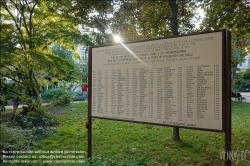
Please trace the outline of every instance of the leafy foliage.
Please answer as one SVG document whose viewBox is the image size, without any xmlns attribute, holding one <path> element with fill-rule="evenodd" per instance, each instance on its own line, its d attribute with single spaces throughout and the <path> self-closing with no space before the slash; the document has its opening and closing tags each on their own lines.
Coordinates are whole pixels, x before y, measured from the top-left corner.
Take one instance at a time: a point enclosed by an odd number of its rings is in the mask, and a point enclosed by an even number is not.
<svg viewBox="0 0 250 166">
<path fill-rule="evenodd" d="M 43 118 L 36 116 L 26 116 L 20 115 L 17 117 L 17 121 L 13 124 L 14 123 L 1 123 L 0 128 L 0 150 L 1 152 L 6 151 L 21 151 L 27 150 L 38 141 L 48 136 L 54 132 L 55 131 L 53 127 L 58 124 L 53 118 L 49 117 L 43 117 Z M 1 164 L 2 157 L 2 155 L 1 154 L 0 160 Z M 8 155 L 7 152 L 6 155 Z"/>
<path fill-rule="evenodd" d="M 63 87 L 59 87 L 59 88 L 50 89 L 46 91 L 42 94 L 42 97 L 48 100 L 51 100 L 52 102 L 52 104 L 57 105 L 65 105 L 70 103 L 75 95 L 74 95 L 73 91 L 66 89 L 68 88 Z"/>
<path fill-rule="evenodd" d="M 174 34 L 173 31 L 179 31 L 180 34 L 185 34 L 194 31 L 194 25 L 191 20 L 194 15 L 194 6 L 189 6 L 189 2 L 181 0 L 169 1 L 153 1 L 149 0 L 141 1 L 138 0 L 134 1 L 122 1 L 116 2 L 117 6 L 113 5 L 113 8 L 110 7 L 105 14 L 107 15 L 111 13 L 115 16 L 112 18 L 103 20 L 105 15 L 98 15 L 94 18 L 95 24 L 101 32 L 106 30 L 109 26 L 113 34 L 121 35 L 124 41 L 129 41 L 146 39 L 153 38 L 170 36 Z M 107 42 L 113 43 L 111 34 L 108 38 Z M 177 8 L 173 11 L 172 8 L 173 3 L 176 3 Z M 173 28 L 174 22 L 177 22 L 177 27 Z M 172 15 L 176 15 L 175 21 L 173 18 Z"/>
<path fill-rule="evenodd" d="M 203 3 L 201 5 L 206 13 L 206 16 L 201 26 L 202 31 L 203 30 L 226 29 L 230 31 L 232 35 L 232 50 L 231 48 L 232 56 L 231 66 L 232 70 L 232 81 L 235 81 L 236 77 L 237 66 L 240 62 L 244 62 L 244 58 L 250 50 L 250 41 L 249 43 L 250 38 L 249 33 L 250 35 L 250 23 L 249 25 L 250 17 L 250 8 L 245 1 L 238 0 L 234 1 L 215 1 L 211 0 L 211 3 Z"/>
<path fill-rule="evenodd" d="M 81 76 L 81 81 L 79 85 L 81 86 L 81 85 L 84 81 L 85 83 L 88 82 L 88 60 L 86 59 L 81 59 L 80 61 L 76 62 L 76 66 L 77 66 L 79 70 L 78 71 L 79 73 L 77 74 Z"/>
<path fill-rule="evenodd" d="M 1 49 L 0 74 L 1 80 L 6 77 L 12 79 L 16 88 L 12 88 L 4 83 L 5 85 L 1 86 L 1 90 L 8 100 L 8 98 L 20 98 L 30 107 L 27 111 L 35 111 L 33 105 L 41 104 L 40 85 L 46 84 L 46 79 L 49 73 L 51 77 L 55 77 L 59 79 L 64 78 L 69 75 L 73 75 L 76 68 L 69 60 L 59 56 L 53 52 L 51 46 L 54 45 L 58 45 L 62 46 L 67 50 L 72 50 L 72 55 L 77 57 L 76 50 L 76 44 L 82 43 L 83 39 L 76 23 L 74 8 L 76 4 L 71 1 L 29 1 L 31 0 L 10 1 L 4 0 L 0 2 L 1 12 L 1 41 L 0 45 Z M 28 99 L 27 94 L 34 97 L 32 101 Z M 8 91 L 13 91 L 12 96 L 7 96 Z"/>
<path fill-rule="evenodd" d="M 9 124 L 5 123 L 2 123 L 0 126 L 0 150 L 1 152 L 5 151 L 9 151 L 24 150 L 29 149 L 31 142 L 31 141 L 33 138 L 32 132 L 29 130 L 23 130 L 18 127 L 10 127 Z M 2 156 L 2 155 L 1 155 L 0 160 L 1 164 Z"/>
<path fill-rule="evenodd" d="M 232 1 L 218 1 L 210 0 L 211 3 L 206 2 L 202 5 L 205 10 L 207 14 L 202 26 L 201 25 L 202 30 L 204 27 L 206 30 L 219 29 L 223 28 L 232 31 L 233 35 L 233 38 L 240 38 L 244 35 L 250 33 L 250 23 L 249 25 L 250 18 L 249 11 L 250 13 L 250 8 L 245 2 L 240 0 Z"/>
<path fill-rule="evenodd" d="M 237 91 L 244 91 L 243 82 L 244 82 L 243 78 L 244 72 L 238 72 L 237 74 L 236 72 L 236 76 L 233 86 L 232 84 L 232 88 L 236 90 Z"/>
<path fill-rule="evenodd" d="M 245 72 L 243 78 L 243 79 L 248 80 L 250 80 L 250 68 L 248 68 Z"/>
<path fill-rule="evenodd" d="M 54 132 L 54 127 L 58 124 L 56 120 L 50 117 L 46 116 L 42 117 L 34 116 L 27 116 L 19 115 L 17 118 L 17 126 L 19 126 L 24 130 L 28 130 L 32 131 L 33 137 L 34 137 L 32 140 L 33 143 L 39 140 L 48 136 L 52 133 Z"/>
<path fill-rule="evenodd" d="M 53 54 L 58 55 L 58 56 L 63 58 L 71 62 L 72 63 L 74 63 L 73 59 L 72 56 L 73 58 L 72 52 L 68 50 L 64 47 L 59 45 L 55 45 L 51 47 L 52 49 Z M 77 55 L 77 58 L 79 58 L 79 55 Z"/>
<path fill-rule="evenodd" d="M 248 89 L 250 86 L 250 68 L 247 69 L 247 70 L 243 72 L 244 71 L 241 71 L 236 74 L 236 78 L 234 83 L 233 86 L 234 84 L 234 89 L 238 90 L 239 91 L 245 91 L 247 87 Z"/>
<path fill-rule="evenodd" d="M 7 101 L 6 96 L 1 93 L 0 94 L 0 111 L 4 111 L 5 110 L 5 106 L 6 106 L 8 102 L 7 103 L 8 99 Z"/>
<path fill-rule="evenodd" d="M 248 68 L 245 72 L 243 76 L 243 80 L 244 80 L 243 84 L 244 88 L 249 88 L 250 86 L 250 68 Z"/>
<path fill-rule="evenodd" d="M 29 103 L 32 103 L 27 106 L 28 107 L 24 106 L 23 105 L 22 110 L 21 114 L 24 115 L 31 115 L 41 117 L 46 116 L 47 112 L 48 113 L 46 108 L 43 106 L 41 102 L 33 102 L 33 101 Z M 32 98 L 25 96 L 20 96 L 23 98 L 20 100 L 24 101 L 29 102 L 29 100 L 32 100 Z"/>
</svg>

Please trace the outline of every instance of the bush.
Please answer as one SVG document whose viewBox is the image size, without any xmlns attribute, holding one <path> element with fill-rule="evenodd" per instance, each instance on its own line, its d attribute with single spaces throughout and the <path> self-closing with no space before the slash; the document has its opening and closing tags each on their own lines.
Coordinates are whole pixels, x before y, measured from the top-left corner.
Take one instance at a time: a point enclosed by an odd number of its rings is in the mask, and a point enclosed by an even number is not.
<svg viewBox="0 0 250 166">
<path fill-rule="evenodd" d="M 57 105 L 65 105 L 70 103 L 75 95 L 73 94 L 75 93 L 70 90 L 65 89 L 67 88 L 62 87 L 60 88 L 50 89 L 46 91 L 42 94 L 42 98 L 44 99 L 51 100 L 52 102 L 52 104 Z"/>
<path fill-rule="evenodd" d="M 54 119 L 50 117 L 44 116 L 46 117 L 33 116 L 25 115 L 27 116 L 19 115 L 16 120 L 17 121 L 17 125 L 21 127 L 22 129 L 26 130 L 30 130 L 34 136 L 33 141 L 33 143 L 38 140 L 48 136 L 55 131 L 54 128 L 54 126 L 58 125 L 57 121 Z"/>
<path fill-rule="evenodd" d="M 250 80 L 250 68 L 248 68 L 245 72 L 243 76 L 243 79 L 246 80 Z"/>
<path fill-rule="evenodd" d="M 235 81 L 233 85 L 233 89 L 237 90 L 238 91 L 245 91 L 247 87 L 248 89 L 250 86 L 250 68 L 248 69 L 244 72 L 241 71 L 241 72 L 236 73 L 236 77 Z"/>
<path fill-rule="evenodd" d="M 29 149 L 31 143 L 32 137 L 33 139 L 32 132 L 29 130 L 24 130 L 20 128 L 16 127 L 10 127 L 6 124 L 8 123 L 2 123 L 0 126 L 0 150 L 1 152 L 6 151 L 10 151 L 25 150 Z M 2 163 L 2 154 L 0 158 L 0 163 Z"/>
<path fill-rule="evenodd" d="M 38 140 L 42 139 L 48 136 L 55 131 L 54 126 L 58 124 L 54 119 L 50 117 L 28 116 L 18 115 L 15 124 L 11 124 L 9 125 L 6 123 L 2 123 L 0 126 L 0 150 L 1 152 L 6 151 L 18 151 L 25 150 L 29 149 L 30 146 L 35 144 Z M 2 163 L 2 156 L 0 156 L 0 163 Z M 11 127 L 9 126 L 12 125 Z"/>
<path fill-rule="evenodd" d="M 24 115 L 29 115 L 42 117 L 47 115 L 48 111 L 42 104 L 41 102 L 31 101 L 29 102 L 25 102 L 29 105 L 28 106 L 24 106 L 23 105 L 21 114 Z"/>
<path fill-rule="evenodd" d="M 244 82 L 243 78 L 244 72 L 238 72 L 240 73 L 236 73 L 236 78 L 234 84 L 232 86 L 234 90 L 239 91 L 243 91 L 244 90 L 243 83 Z"/>
<path fill-rule="evenodd" d="M 28 116 L 18 115 L 15 123 L 2 123 L 0 126 L 0 150 L 1 152 L 6 151 L 15 151 L 28 150 L 32 144 L 33 145 L 37 141 L 44 138 L 48 136 L 55 131 L 54 127 L 59 124 L 54 119 L 50 117 Z M 2 163 L 2 156 L 0 156 L 0 163 Z"/>
<path fill-rule="evenodd" d="M 1 93 L 0 94 L 0 112 L 5 110 L 5 106 L 7 105 L 7 100 L 5 95 Z"/>
<path fill-rule="evenodd" d="M 249 88 L 250 86 L 250 68 L 248 68 L 245 72 L 243 76 L 244 84 L 245 88 Z"/>
</svg>

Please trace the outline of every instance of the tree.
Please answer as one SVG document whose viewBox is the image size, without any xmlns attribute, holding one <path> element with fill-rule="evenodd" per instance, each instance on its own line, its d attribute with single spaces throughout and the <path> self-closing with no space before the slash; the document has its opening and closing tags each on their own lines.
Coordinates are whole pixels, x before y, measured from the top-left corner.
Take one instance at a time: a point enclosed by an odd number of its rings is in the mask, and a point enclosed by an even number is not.
<svg viewBox="0 0 250 166">
<path fill-rule="evenodd" d="M 243 86 L 244 82 L 243 78 L 244 72 L 240 71 L 241 72 L 236 73 L 236 78 L 234 84 L 233 83 L 232 88 L 236 91 L 242 91 L 244 87 Z"/>
<path fill-rule="evenodd" d="M 244 89 L 249 88 L 250 88 L 250 68 L 248 68 L 245 72 L 243 76 L 243 85 Z"/>
<path fill-rule="evenodd" d="M 239 0 L 231 1 L 222 1 L 210 0 L 210 2 L 204 3 L 202 5 L 206 13 L 206 16 L 201 26 L 202 31 L 203 30 L 226 29 L 232 32 L 232 61 L 231 65 L 232 71 L 232 81 L 234 81 L 236 76 L 237 66 L 240 62 L 244 62 L 244 58 L 250 50 L 250 41 L 249 43 L 250 35 L 250 14 L 249 16 L 250 10 L 250 6 L 244 1 Z"/>
<path fill-rule="evenodd" d="M 68 50 L 73 50 L 73 56 L 77 57 L 75 50 L 75 44 L 80 43 L 82 39 L 76 23 L 76 17 L 74 11 L 76 7 L 76 3 L 69 1 L 50 1 L 28 0 L 20 0 L 16 1 L 12 0 L 3 0 L 0 2 L 1 12 L 1 53 L 0 72 L 1 80 L 5 77 L 10 78 L 14 81 L 15 89 L 9 89 L 7 84 L 1 82 L 1 92 L 13 91 L 12 98 L 17 98 L 25 102 L 28 106 L 25 111 L 34 113 L 40 115 L 44 114 L 44 109 L 41 105 L 40 87 L 45 75 L 49 72 L 60 77 L 68 76 L 70 72 L 75 71 L 75 67 L 66 59 L 54 54 L 52 51 L 50 46 L 58 44 L 65 47 Z"/>
<path fill-rule="evenodd" d="M 122 1 L 119 5 L 119 9 L 114 9 L 114 17 L 112 21 L 110 26 L 111 30 L 114 34 L 118 34 L 122 36 L 125 41 L 141 40 L 146 39 L 163 37 L 175 35 L 173 34 L 177 32 L 181 34 L 185 34 L 194 31 L 194 24 L 192 24 L 191 19 L 194 15 L 192 9 L 194 6 L 187 7 L 189 3 L 181 0 L 159 1 L 152 1 L 148 0 L 142 1 L 134 0 L 136 1 Z"/>
<path fill-rule="evenodd" d="M 231 78 L 233 83 L 235 82 L 237 69 L 238 64 L 245 61 L 245 56 L 247 55 L 247 51 L 245 49 L 247 48 L 248 44 L 246 41 L 247 40 L 237 39 L 232 39 L 232 46 L 231 51 L 232 49 L 231 66 Z"/>
<path fill-rule="evenodd" d="M 79 70 L 79 74 L 77 74 L 81 76 L 81 82 L 83 82 L 87 83 L 88 81 L 88 59 L 82 59 L 76 62 L 76 66 L 77 66 Z"/>
</svg>

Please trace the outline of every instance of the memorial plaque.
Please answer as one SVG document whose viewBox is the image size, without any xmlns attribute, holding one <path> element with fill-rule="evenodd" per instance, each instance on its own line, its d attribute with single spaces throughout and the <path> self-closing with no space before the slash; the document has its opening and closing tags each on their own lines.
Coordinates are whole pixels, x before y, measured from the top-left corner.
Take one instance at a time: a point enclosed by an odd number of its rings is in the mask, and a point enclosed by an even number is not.
<svg viewBox="0 0 250 166">
<path fill-rule="evenodd" d="M 225 73 L 223 61 L 225 54 L 225 38 L 224 31 L 216 31 L 218 32 L 202 33 L 193 35 L 170 38 L 164 38 L 152 40 L 97 47 L 90 48 L 90 71 L 91 77 L 90 96 L 91 116 L 97 118 L 103 118 L 163 125 L 180 127 L 222 131 L 224 118 L 223 107 L 223 80 Z"/>
</svg>

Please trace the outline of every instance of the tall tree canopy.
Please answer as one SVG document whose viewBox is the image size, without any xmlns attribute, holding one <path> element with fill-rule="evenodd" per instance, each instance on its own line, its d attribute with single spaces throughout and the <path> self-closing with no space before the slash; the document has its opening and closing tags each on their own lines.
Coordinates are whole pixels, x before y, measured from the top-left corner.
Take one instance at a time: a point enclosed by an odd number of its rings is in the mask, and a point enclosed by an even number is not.
<svg viewBox="0 0 250 166">
<path fill-rule="evenodd" d="M 186 1 L 182 0 L 168 0 L 170 1 L 162 0 L 156 1 L 146 0 L 118 1 L 114 0 L 112 6 L 108 6 L 104 13 L 100 13 L 94 16 L 92 20 L 95 26 L 102 32 L 109 33 L 118 34 L 122 37 L 124 41 L 129 41 L 146 39 L 153 38 L 170 36 L 174 34 L 174 31 L 179 31 L 180 34 L 184 34 L 196 30 L 192 19 L 194 15 L 194 8 L 195 6 Z M 109 35 L 107 41 L 108 42 L 112 43 L 112 35 Z M 172 7 L 175 2 L 177 7 L 172 12 Z M 176 20 L 173 20 L 173 15 L 176 16 Z"/>
<path fill-rule="evenodd" d="M 237 66 L 240 62 L 244 62 L 244 58 L 250 50 L 250 1 L 248 4 L 247 1 L 242 0 L 226 1 L 222 1 L 212 0 L 209 2 L 201 5 L 205 12 L 206 12 L 206 16 L 201 26 L 202 31 L 203 30 L 226 29 L 232 32 L 232 65 L 231 63 L 232 71 L 232 78 L 234 81 Z"/>
</svg>

